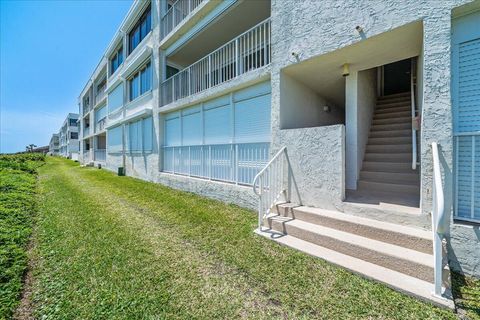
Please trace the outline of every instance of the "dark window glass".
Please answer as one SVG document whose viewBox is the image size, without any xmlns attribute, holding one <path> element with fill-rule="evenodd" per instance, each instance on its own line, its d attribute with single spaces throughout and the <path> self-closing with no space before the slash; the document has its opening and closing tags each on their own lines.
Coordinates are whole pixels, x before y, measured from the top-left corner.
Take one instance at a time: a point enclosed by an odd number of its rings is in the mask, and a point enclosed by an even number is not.
<svg viewBox="0 0 480 320">
<path fill-rule="evenodd" d="M 150 5 L 140 18 L 136 25 L 132 29 L 129 34 L 129 45 L 128 52 L 129 54 L 135 49 L 151 30 L 151 10 Z"/>
<path fill-rule="evenodd" d="M 151 90 L 152 82 L 151 64 L 149 61 L 145 66 L 132 77 L 129 81 L 130 101 L 131 101 L 143 94 Z"/>
<path fill-rule="evenodd" d="M 70 134 L 70 138 L 73 139 L 78 139 L 78 133 L 76 132 L 71 132 Z"/>
<path fill-rule="evenodd" d="M 120 47 L 116 52 L 111 58 L 111 74 L 113 74 L 123 62 L 123 47 Z"/>
<path fill-rule="evenodd" d="M 75 119 L 69 119 L 69 125 L 72 126 L 77 126 L 77 120 Z"/>
</svg>

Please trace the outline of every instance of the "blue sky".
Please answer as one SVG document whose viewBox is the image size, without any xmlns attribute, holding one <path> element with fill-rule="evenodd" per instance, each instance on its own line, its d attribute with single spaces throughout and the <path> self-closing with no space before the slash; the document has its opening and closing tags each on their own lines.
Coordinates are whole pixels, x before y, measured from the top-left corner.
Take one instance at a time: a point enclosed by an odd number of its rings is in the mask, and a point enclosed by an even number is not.
<svg viewBox="0 0 480 320">
<path fill-rule="evenodd" d="M 23 151 L 28 144 L 47 145 L 53 132 L 57 132 L 68 112 L 78 112 L 77 98 L 100 59 L 103 53 L 127 12 L 132 2 L 131 0 L 59 0 L 55 1 L 35 0 L 31 1 L 11 0 L 0 0 L 0 153 Z"/>
</svg>

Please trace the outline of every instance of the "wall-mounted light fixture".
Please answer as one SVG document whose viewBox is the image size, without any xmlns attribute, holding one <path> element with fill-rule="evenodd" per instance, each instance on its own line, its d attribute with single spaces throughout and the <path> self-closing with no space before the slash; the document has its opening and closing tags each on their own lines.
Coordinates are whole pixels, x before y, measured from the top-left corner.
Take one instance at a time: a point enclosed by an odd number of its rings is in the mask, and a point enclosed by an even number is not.
<svg viewBox="0 0 480 320">
<path fill-rule="evenodd" d="M 350 64 L 346 63 L 343 65 L 343 69 L 342 76 L 347 77 L 345 76 L 349 76 L 349 65 Z"/>
<path fill-rule="evenodd" d="M 296 60 L 298 63 L 300 61 L 299 57 L 299 53 L 295 52 L 292 52 L 291 54 Z"/>
<path fill-rule="evenodd" d="M 330 106 L 326 105 L 324 106 L 323 107 L 323 111 L 328 113 L 328 112 L 332 111 L 331 110 Z"/>
</svg>

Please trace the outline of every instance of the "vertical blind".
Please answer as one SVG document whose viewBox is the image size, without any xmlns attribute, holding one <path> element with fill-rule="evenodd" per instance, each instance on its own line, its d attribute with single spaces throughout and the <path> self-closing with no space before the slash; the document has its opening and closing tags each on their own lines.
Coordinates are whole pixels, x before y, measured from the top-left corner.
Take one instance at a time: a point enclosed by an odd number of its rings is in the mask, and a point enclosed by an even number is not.
<svg viewBox="0 0 480 320">
<path fill-rule="evenodd" d="M 199 145 L 262 142 L 270 142 L 270 113 L 271 109 L 270 84 L 267 82 L 209 101 L 197 106 L 185 109 L 179 112 L 167 114 L 165 118 L 165 146 Z"/>
<path fill-rule="evenodd" d="M 108 112 L 111 113 L 117 110 L 123 106 L 123 97 L 124 95 L 123 84 L 120 84 L 112 90 L 108 95 Z"/>
<path fill-rule="evenodd" d="M 149 118 L 142 119 L 132 122 L 128 124 L 128 151 L 133 152 L 151 152 L 153 148 L 153 117 L 147 117 Z"/>
<path fill-rule="evenodd" d="M 107 106 L 105 105 L 95 110 L 95 121 L 98 122 L 103 119 L 107 116 Z"/>
<path fill-rule="evenodd" d="M 107 130 L 107 149 L 109 153 L 115 153 L 122 152 L 123 138 L 122 139 L 123 133 L 123 128 L 122 126 L 118 126 Z"/>
</svg>

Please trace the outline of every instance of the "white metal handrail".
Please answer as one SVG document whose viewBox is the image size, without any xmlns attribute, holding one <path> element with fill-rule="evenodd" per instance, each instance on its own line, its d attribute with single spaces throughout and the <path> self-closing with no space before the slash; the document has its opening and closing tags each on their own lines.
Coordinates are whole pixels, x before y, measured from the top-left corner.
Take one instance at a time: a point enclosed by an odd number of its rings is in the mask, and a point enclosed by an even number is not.
<svg viewBox="0 0 480 320">
<path fill-rule="evenodd" d="M 411 71 L 411 84 L 410 88 L 411 92 L 411 103 L 412 125 L 412 169 L 416 171 L 417 163 L 417 136 L 416 129 L 413 124 L 413 120 L 415 119 L 416 115 L 415 94 L 415 89 L 414 80 L 415 64 L 412 58 Z"/>
<path fill-rule="evenodd" d="M 258 219 L 259 231 L 261 231 L 264 219 L 267 217 L 271 210 L 278 202 L 282 201 L 289 202 L 290 200 L 292 177 L 292 173 L 286 147 L 282 147 L 272 158 L 267 164 L 255 177 L 253 181 L 253 192 L 259 197 L 258 214 Z"/>
<path fill-rule="evenodd" d="M 173 29 L 177 26 L 193 11 L 205 0 L 177 0 L 167 11 L 160 21 L 162 26 L 161 31 L 161 39 L 165 38 Z"/>
<path fill-rule="evenodd" d="M 201 92 L 235 78 L 243 74 L 270 64 L 271 60 L 271 46 L 270 19 L 268 18 L 235 38 L 161 83 L 161 92 L 162 96 L 161 105 L 163 106 L 180 99 Z"/>
<path fill-rule="evenodd" d="M 444 201 L 444 196 L 442 184 L 438 146 L 436 142 L 432 142 L 433 171 L 433 181 L 432 204 L 432 225 L 434 254 L 434 293 L 437 297 L 442 295 L 443 256 L 443 246 L 442 242 L 448 232 L 448 220 L 445 214 Z"/>
</svg>

